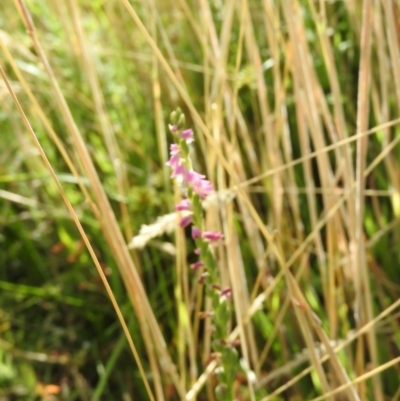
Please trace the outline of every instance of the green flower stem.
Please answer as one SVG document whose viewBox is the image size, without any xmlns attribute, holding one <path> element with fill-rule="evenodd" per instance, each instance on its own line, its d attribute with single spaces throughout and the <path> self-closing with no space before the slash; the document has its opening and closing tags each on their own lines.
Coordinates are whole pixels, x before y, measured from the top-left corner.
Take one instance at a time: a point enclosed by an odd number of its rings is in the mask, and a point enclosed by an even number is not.
<svg viewBox="0 0 400 401">
<path fill-rule="evenodd" d="M 217 262 L 212 248 L 208 240 L 198 236 L 195 240 L 196 247 L 200 250 L 200 259 L 204 264 L 204 268 L 207 275 L 205 279 L 206 296 L 210 298 L 212 307 L 212 322 L 213 326 L 212 341 L 212 348 L 219 361 L 219 367 L 217 370 L 217 376 L 219 383 L 215 390 L 218 401 L 233 401 L 235 397 L 234 385 L 236 374 L 240 369 L 239 358 L 237 350 L 231 345 L 227 343 L 229 322 L 231 317 L 231 309 L 226 295 L 221 293 L 219 274 Z M 187 197 L 192 205 L 193 215 L 192 220 L 194 225 L 204 233 L 205 219 L 200 196 L 189 187 L 187 189 Z M 184 128 L 185 120 L 184 116 L 179 108 L 171 114 L 171 131 L 175 134 L 180 132 Z M 185 168 L 189 171 L 193 170 L 190 155 L 188 143 L 183 139 L 177 139 L 178 144 Z"/>
</svg>

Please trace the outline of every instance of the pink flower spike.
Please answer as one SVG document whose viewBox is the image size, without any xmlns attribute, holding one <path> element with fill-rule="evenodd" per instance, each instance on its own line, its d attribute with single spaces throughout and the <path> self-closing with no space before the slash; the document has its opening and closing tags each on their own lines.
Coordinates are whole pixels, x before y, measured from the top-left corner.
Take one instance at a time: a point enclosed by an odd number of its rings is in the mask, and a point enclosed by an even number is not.
<svg viewBox="0 0 400 401">
<path fill-rule="evenodd" d="M 211 242 L 215 242 L 221 239 L 223 239 L 223 234 L 219 232 L 213 232 L 209 231 L 207 232 L 203 232 L 202 237 L 204 237 L 202 238 Z"/>
<path fill-rule="evenodd" d="M 205 264 L 201 261 L 198 261 L 190 265 L 190 267 L 192 270 L 196 270 L 203 266 Z"/>
<path fill-rule="evenodd" d="M 192 217 L 191 215 L 183 217 L 180 221 L 179 224 L 182 228 L 183 228 L 187 227 L 192 221 Z"/>
<path fill-rule="evenodd" d="M 192 238 L 195 239 L 201 237 L 202 233 L 200 229 L 198 227 L 194 226 L 192 228 Z"/>
<path fill-rule="evenodd" d="M 189 200 L 187 199 L 183 199 L 182 201 L 175 206 L 175 210 L 179 211 L 190 210 L 191 210 L 191 204 Z"/>
<path fill-rule="evenodd" d="M 180 138 L 186 140 L 186 143 L 189 144 L 194 141 L 194 137 L 192 129 L 186 129 L 180 133 Z"/>
</svg>

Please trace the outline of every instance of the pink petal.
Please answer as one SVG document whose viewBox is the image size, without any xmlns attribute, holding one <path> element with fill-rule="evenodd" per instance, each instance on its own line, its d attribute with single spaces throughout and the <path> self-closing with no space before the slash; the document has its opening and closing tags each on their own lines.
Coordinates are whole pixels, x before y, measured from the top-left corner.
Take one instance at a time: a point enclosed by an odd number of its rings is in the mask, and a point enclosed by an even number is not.
<svg viewBox="0 0 400 401">
<path fill-rule="evenodd" d="M 205 180 L 205 176 L 198 173 L 192 170 L 188 171 L 185 177 L 186 183 L 191 187 L 193 191 L 197 194 L 203 199 L 210 194 L 213 190 L 212 184 L 207 180 Z"/>
<path fill-rule="evenodd" d="M 207 240 L 211 242 L 213 242 L 217 241 L 221 239 L 223 239 L 223 234 L 219 232 L 213 232 L 209 231 L 207 232 L 203 232 L 202 237 Z"/>
<path fill-rule="evenodd" d="M 226 289 L 220 291 L 220 295 L 221 297 L 230 298 L 232 294 L 232 290 L 229 286 L 228 288 L 224 288 Z"/>
<path fill-rule="evenodd" d="M 201 261 L 198 261 L 190 265 L 190 267 L 192 270 L 196 270 L 203 266 L 205 264 Z"/>
<path fill-rule="evenodd" d="M 187 129 L 183 131 L 179 135 L 181 139 L 185 139 L 187 144 L 188 144 L 194 141 L 194 137 L 192 129 Z"/>
<path fill-rule="evenodd" d="M 174 177 L 182 176 L 182 177 L 186 175 L 186 168 L 183 163 L 179 162 L 181 163 L 176 164 L 178 165 L 171 166 L 173 170 L 172 175 L 171 173 L 171 178 L 176 178 Z"/>
<path fill-rule="evenodd" d="M 192 238 L 195 239 L 201 237 L 202 232 L 201 231 L 198 227 L 194 226 L 192 228 Z"/>
<path fill-rule="evenodd" d="M 180 155 L 179 154 L 175 154 L 171 156 L 168 162 L 166 162 L 166 165 L 173 167 L 179 164 L 180 159 Z"/>
<path fill-rule="evenodd" d="M 170 145 L 170 152 L 171 156 L 176 154 L 179 153 L 180 150 L 179 145 L 178 145 L 174 143 Z"/>
<path fill-rule="evenodd" d="M 187 210 L 191 210 L 191 204 L 189 200 L 187 199 L 183 199 L 182 201 L 175 206 L 175 210 L 180 211 Z"/>
<path fill-rule="evenodd" d="M 180 221 L 179 224 L 182 228 L 183 228 L 187 227 L 191 222 L 192 221 L 192 217 L 191 215 L 183 217 Z"/>
</svg>

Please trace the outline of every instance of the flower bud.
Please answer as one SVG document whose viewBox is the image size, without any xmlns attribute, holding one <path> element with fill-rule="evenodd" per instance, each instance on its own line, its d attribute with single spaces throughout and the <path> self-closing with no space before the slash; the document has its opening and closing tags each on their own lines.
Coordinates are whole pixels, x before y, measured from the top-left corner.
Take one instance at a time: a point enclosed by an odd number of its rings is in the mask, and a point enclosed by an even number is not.
<svg viewBox="0 0 400 401">
<path fill-rule="evenodd" d="M 172 113 L 171 111 L 170 118 L 170 122 L 173 124 L 171 125 L 176 125 L 178 116 L 177 115 L 177 111 L 173 111 Z"/>
<path fill-rule="evenodd" d="M 177 124 L 178 128 L 180 128 L 184 126 L 185 124 L 185 115 L 183 114 L 182 113 L 179 117 Z"/>
</svg>

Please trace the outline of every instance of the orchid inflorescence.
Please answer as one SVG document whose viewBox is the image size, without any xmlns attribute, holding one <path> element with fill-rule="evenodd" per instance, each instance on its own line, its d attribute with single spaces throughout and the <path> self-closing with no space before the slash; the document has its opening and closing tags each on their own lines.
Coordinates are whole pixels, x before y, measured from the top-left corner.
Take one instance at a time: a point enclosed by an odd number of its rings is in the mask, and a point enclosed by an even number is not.
<svg viewBox="0 0 400 401">
<path fill-rule="evenodd" d="M 236 375 L 240 368 L 237 350 L 227 341 L 228 333 L 228 326 L 231 315 L 231 309 L 228 301 L 231 296 L 231 288 L 221 289 L 217 264 L 211 245 L 223 240 L 223 234 L 219 232 L 208 231 L 204 229 L 204 216 L 201 202 L 214 191 L 212 185 L 205 176 L 193 170 L 191 159 L 189 153 L 189 146 L 194 140 L 194 135 L 192 129 L 184 129 L 185 117 L 179 108 L 171 113 L 169 129 L 174 136 L 176 143 L 170 144 L 170 160 L 166 163 L 172 170 L 171 178 L 175 179 L 181 184 L 184 196 L 182 200 L 174 207 L 178 211 L 192 211 L 192 215 L 186 215 L 180 220 L 179 225 L 184 228 L 191 225 L 191 234 L 196 246 L 195 254 L 198 255 L 198 261 L 189 265 L 192 270 L 204 269 L 199 278 L 199 283 L 205 284 L 206 294 L 211 300 L 212 312 L 201 312 L 201 317 L 211 317 L 213 324 L 213 338 L 212 343 L 213 355 L 217 355 L 220 363 L 217 375 L 219 383 L 215 391 L 218 401 L 231 401 L 235 399 L 234 392 L 234 383 Z"/>
</svg>

